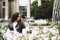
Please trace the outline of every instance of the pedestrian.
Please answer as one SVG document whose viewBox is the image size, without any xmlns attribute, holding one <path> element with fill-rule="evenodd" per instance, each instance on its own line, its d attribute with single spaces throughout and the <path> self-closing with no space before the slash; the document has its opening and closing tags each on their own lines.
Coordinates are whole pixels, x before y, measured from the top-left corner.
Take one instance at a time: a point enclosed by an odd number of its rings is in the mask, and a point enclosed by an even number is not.
<svg viewBox="0 0 60 40">
<path fill-rule="evenodd" d="M 22 33 L 22 29 L 26 28 L 25 27 L 24 23 L 22 22 L 22 18 L 20 14 L 17 12 L 15 13 L 14 13 L 8 26 L 8 29 L 9 27 L 10 31 L 14 31 L 17 32 Z"/>
</svg>

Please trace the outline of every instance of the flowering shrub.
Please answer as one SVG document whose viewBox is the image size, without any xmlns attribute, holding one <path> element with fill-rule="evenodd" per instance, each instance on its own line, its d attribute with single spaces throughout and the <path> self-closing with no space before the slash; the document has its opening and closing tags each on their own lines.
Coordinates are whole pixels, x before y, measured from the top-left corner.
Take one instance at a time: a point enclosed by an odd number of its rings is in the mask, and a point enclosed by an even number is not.
<svg viewBox="0 0 60 40">
<path fill-rule="evenodd" d="M 60 36 L 59 36 L 59 33 L 56 25 L 51 26 L 50 24 L 49 26 L 39 26 L 37 25 L 37 26 L 34 25 L 34 26 L 30 26 L 30 25 L 28 25 L 28 23 L 25 23 L 26 25 L 25 25 L 26 26 L 26 29 L 23 29 L 23 33 L 16 33 L 15 35 L 14 32 L 11 32 L 9 33 L 9 30 L 7 30 L 7 28 L 8 26 L 7 26 L 7 23 L 5 24 L 5 23 L 2 23 L 0 24 L 0 29 L 1 31 L 0 31 L 1 33 L 4 33 L 3 35 L 3 38 L 6 38 L 10 36 L 6 34 L 10 34 L 11 36 L 10 39 L 14 40 L 15 39 L 15 40 L 60 40 Z M 6 35 L 8 36 L 6 37 Z M 7 33 L 4 32 L 7 32 Z M 7 30 L 7 31 L 6 30 Z"/>
<path fill-rule="evenodd" d="M 0 31 L 0 40 L 3 40 L 2 33 Z"/>
<path fill-rule="evenodd" d="M 9 23 L 0 23 L 0 37 L 1 35 L 0 39 L 2 40 L 3 38 L 3 33 L 7 30 L 8 24 Z"/>
</svg>

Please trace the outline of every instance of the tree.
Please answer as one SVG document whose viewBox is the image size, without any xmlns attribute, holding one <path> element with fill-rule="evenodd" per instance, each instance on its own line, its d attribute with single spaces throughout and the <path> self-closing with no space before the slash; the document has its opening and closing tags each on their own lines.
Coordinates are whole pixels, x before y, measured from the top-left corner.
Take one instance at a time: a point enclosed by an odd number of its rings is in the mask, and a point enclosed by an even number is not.
<svg viewBox="0 0 60 40">
<path fill-rule="evenodd" d="M 32 16 L 36 19 L 43 19 L 41 18 L 46 19 L 51 19 L 52 17 L 53 5 L 53 0 L 42 0 L 41 3 L 42 1 L 42 5 L 38 7 L 38 3 L 39 2 L 35 1 L 31 4 L 31 16 Z"/>
</svg>

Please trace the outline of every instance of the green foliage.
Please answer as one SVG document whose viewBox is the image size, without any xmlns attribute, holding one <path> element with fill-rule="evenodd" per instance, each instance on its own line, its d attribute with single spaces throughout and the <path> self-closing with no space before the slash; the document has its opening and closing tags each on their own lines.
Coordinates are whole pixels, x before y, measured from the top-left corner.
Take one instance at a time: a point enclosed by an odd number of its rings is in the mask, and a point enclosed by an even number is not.
<svg viewBox="0 0 60 40">
<path fill-rule="evenodd" d="M 2 33 L 0 31 L 0 40 L 3 40 Z"/>
<path fill-rule="evenodd" d="M 34 1 L 31 6 L 31 16 L 35 17 L 35 19 L 37 15 L 36 14 L 38 13 L 36 13 L 38 9 L 37 1 Z"/>
<path fill-rule="evenodd" d="M 8 26 L 8 23 L 0 23 L 0 30 L 7 30 Z"/>
<path fill-rule="evenodd" d="M 31 17 L 32 15 L 35 19 L 39 19 L 42 18 L 40 19 L 44 18 L 42 19 L 47 18 L 45 19 L 49 18 L 48 19 L 52 18 L 53 5 L 53 0 L 47 1 L 49 0 L 45 1 L 41 1 L 42 3 L 42 5 L 38 7 L 38 3 L 39 2 L 35 1 L 31 4 Z"/>
<path fill-rule="evenodd" d="M 54 34 L 50 33 L 49 38 L 49 40 L 51 40 L 51 38 L 53 35 Z"/>
<path fill-rule="evenodd" d="M 59 34 L 60 36 L 60 23 L 58 25 L 57 23 L 58 26 Z"/>
</svg>

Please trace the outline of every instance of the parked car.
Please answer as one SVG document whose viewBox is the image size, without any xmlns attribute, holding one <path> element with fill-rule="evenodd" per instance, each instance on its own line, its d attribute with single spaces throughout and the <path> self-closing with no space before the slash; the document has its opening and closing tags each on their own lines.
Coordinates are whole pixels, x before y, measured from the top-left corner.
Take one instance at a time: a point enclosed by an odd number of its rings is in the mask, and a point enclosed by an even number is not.
<svg viewBox="0 0 60 40">
<path fill-rule="evenodd" d="M 4 18 L 2 18 L 1 17 L 0 22 L 8 22 L 8 20 Z"/>
<path fill-rule="evenodd" d="M 40 20 L 35 20 L 35 23 L 38 24 L 47 24 L 49 22 L 45 19 L 38 19 Z"/>
<path fill-rule="evenodd" d="M 31 18 L 27 18 L 27 21 L 30 22 L 34 22 L 34 18 L 32 16 Z"/>
</svg>

